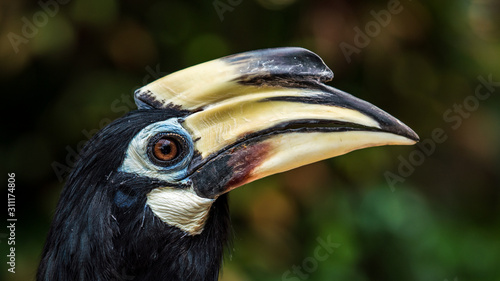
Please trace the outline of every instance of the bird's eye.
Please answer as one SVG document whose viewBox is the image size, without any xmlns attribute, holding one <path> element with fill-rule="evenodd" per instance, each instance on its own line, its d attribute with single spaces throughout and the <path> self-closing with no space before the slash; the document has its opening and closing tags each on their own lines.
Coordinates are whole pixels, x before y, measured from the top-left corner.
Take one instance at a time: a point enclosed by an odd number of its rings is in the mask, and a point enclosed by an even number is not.
<svg viewBox="0 0 500 281">
<path fill-rule="evenodd" d="M 157 141 L 154 145 L 153 151 L 153 155 L 159 160 L 164 161 L 169 161 L 173 159 L 177 156 L 177 152 L 178 150 L 176 141 L 172 138 L 166 137 L 167 138 L 162 138 Z"/>
<path fill-rule="evenodd" d="M 183 137 L 177 134 L 169 133 L 160 133 L 151 138 L 149 142 L 148 149 L 148 155 L 151 161 L 155 164 L 163 166 L 175 164 L 177 159 L 184 153 L 185 147 L 185 141 Z"/>
</svg>

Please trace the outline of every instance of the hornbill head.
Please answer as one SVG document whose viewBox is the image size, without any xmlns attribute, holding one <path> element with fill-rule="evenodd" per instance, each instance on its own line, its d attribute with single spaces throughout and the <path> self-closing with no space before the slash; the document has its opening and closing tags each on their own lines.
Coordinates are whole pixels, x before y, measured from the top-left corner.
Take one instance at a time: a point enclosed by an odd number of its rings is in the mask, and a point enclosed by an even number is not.
<svg viewBox="0 0 500 281">
<path fill-rule="evenodd" d="M 39 280 L 217 280 L 224 245 L 228 240 L 230 226 L 226 194 L 237 187 L 260 178 L 362 148 L 383 145 L 410 145 L 418 141 L 418 136 L 408 127 L 390 115 L 373 105 L 323 83 L 332 79 L 334 75 L 316 54 L 302 48 L 277 48 L 250 52 L 229 56 L 188 68 L 166 76 L 136 91 L 135 98 L 138 109 L 112 123 L 96 135 L 81 153 L 81 158 L 63 190 L 44 251 L 38 275 Z"/>
</svg>

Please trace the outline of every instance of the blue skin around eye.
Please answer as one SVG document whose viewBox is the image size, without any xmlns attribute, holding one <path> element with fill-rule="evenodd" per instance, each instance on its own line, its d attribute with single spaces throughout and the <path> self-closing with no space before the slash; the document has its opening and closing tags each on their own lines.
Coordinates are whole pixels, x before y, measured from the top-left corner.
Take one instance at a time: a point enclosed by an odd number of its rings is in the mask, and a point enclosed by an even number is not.
<svg viewBox="0 0 500 281">
<path fill-rule="evenodd" d="M 137 198 L 133 196 L 128 195 L 119 190 L 116 194 L 114 198 L 114 202 L 117 206 L 121 208 L 128 207 L 132 206 L 137 200 Z"/>
<path fill-rule="evenodd" d="M 193 157 L 194 151 L 194 145 L 191 137 L 187 131 L 178 123 L 183 121 L 178 118 L 171 118 L 169 119 L 151 124 L 142 129 L 131 141 L 127 149 L 126 156 L 122 164 L 118 170 L 126 173 L 140 175 L 151 176 L 151 172 L 158 179 L 169 182 L 178 182 L 185 178 L 188 174 L 188 166 Z M 150 138 L 160 133 L 168 133 L 177 134 L 183 137 L 186 142 L 187 151 L 183 154 L 183 158 L 175 164 L 171 166 L 159 166 L 151 162 L 148 156 L 148 143 Z"/>
</svg>

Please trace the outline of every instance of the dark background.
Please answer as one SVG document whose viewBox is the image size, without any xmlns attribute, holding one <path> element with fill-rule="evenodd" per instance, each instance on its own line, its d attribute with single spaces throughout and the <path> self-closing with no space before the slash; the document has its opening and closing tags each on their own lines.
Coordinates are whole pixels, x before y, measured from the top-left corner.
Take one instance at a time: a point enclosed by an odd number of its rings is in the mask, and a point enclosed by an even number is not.
<svg viewBox="0 0 500 281">
<path fill-rule="evenodd" d="M 426 146 L 369 148 L 257 181 L 231 193 L 231 206 L 235 237 L 232 254 L 226 256 L 222 280 L 500 280 L 500 191 L 500 109 L 500 82 L 484 88 L 480 80 L 500 81 L 500 3 L 492 0 L 460 1 L 310 1 L 288 0 L 231 0 L 203 1 L 65 0 L 40 1 L 2 0 L 0 4 L 0 78 L 2 97 L 2 134 L 0 151 L 3 183 L 1 187 L 3 206 L 7 196 L 7 172 L 16 174 L 16 274 L 7 273 L 7 232 L 5 219 L 0 230 L 1 267 L 0 280 L 33 280 L 43 243 L 66 175 L 71 168 L 82 145 L 100 128 L 134 108 L 132 94 L 135 89 L 164 75 L 197 63 L 242 51 L 279 46 L 302 46 L 319 54 L 336 74 L 330 84 L 377 105 L 413 128 Z M 322 244 L 317 239 L 332 240 L 338 247 L 322 262 L 315 258 L 315 249 Z M 294 266 L 301 266 L 302 275 L 293 272 Z M 359 30 L 370 35 L 362 38 Z M 346 47 L 354 53 L 345 55 Z"/>
</svg>

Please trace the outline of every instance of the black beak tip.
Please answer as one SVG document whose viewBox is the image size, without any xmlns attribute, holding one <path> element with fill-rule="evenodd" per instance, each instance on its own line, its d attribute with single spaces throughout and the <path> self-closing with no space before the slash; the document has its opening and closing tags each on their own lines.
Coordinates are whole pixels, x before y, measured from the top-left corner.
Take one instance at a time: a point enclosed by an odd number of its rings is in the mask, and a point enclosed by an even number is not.
<svg viewBox="0 0 500 281">
<path fill-rule="evenodd" d="M 382 126 L 382 129 L 388 132 L 398 135 L 402 136 L 416 142 L 420 142 L 420 138 L 415 131 L 414 131 L 409 127 L 403 123 L 398 120 L 395 121 L 397 122 Z"/>
<path fill-rule="evenodd" d="M 401 135 L 416 142 L 418 142 L 420 141 L 420 137 L 411 129 L 408 127 L 406 128 L 408 129 L 403 131 Z"/>
<path fill-rule="evenodd" d="M 408 135 L 408 139 L 409 138 L 415 141 L 415 142 L 419 142 L 420 141 L 420 137 L 412 130 L 410 128 L 410 134 Z"/>
</svg>

